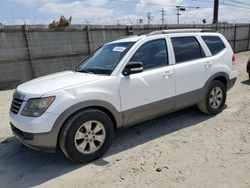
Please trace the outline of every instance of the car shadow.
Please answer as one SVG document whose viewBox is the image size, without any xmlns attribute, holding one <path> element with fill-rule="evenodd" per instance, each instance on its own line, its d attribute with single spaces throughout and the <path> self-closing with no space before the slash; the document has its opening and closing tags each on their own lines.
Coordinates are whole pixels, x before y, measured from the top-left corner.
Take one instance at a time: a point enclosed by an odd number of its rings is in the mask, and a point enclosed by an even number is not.
<svg viewBox="0 0 250 188">
<path fill-rule="evenodd" d="M 246 80 L 241 82 L 241 83 L 246 85 L 250 85 L 250 79 Z"/>
<path fill-rule="evenodd" d="M 191 107 L 159 118 L 142 123 L 132 127 L 117 130 L 115 139 L 112 146 L 103 158 L 97 160 L 89 164 L 83 165 L 76 164 L 65 157 L 62 152 L 48 153 L 33 150 L 26 147 L 21 144 L 12 137 L 4 141 L 0 145 L 0 183 L 1 187 L 30 187 L 39 185 L 62 175 L 91 164 L 101 166 L 109 164 L 105 159 L 107 157 L 129 149 L 134 147 L 151 141 L 160 137 L 198 124 L 212 117 L 203 114 L 198 111 L 196 107 Z"/>
</svg>

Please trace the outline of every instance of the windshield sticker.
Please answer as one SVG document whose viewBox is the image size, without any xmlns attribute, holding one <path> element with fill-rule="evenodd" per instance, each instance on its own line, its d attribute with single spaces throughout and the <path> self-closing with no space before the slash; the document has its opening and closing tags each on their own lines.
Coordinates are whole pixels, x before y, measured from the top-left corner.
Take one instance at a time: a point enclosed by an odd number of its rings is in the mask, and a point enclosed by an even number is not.
<svg viewBox="0 0 250 188">
<path fill-rule="evenodd" d="M 122 52 L 127 48 L 125 47 L 121 47 L 117 46 L 113 48 L 112 51 L 118 52 Z"/>
</svg>

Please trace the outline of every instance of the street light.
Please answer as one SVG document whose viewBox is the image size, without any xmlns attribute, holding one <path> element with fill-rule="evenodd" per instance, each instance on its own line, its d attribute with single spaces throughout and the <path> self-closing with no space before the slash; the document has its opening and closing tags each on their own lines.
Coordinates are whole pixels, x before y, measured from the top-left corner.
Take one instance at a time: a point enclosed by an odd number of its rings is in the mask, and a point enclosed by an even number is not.
<svg viewBox="0 0 250 188">
<path fill-rule="evenodd" d="M 198 9 L 201 7 L 188 7 L 180 6 L 176 6 L 177 16 L 177 23 L 179 26 L 179 16 L 181 15 L 180 12 L 181 11 L 186 11 L 187 8 L 192 9 Z"/>
</svg>

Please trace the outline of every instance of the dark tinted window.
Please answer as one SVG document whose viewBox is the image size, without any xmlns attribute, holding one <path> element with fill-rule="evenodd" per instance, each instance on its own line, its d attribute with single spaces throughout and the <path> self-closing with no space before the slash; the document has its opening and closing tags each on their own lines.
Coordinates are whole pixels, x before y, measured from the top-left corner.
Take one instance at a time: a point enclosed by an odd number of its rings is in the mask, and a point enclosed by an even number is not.
<svg viewBox="0 0 250 188">
<path fill-rule="evenodd" d="M 213 55 L 216 54 L 221 51 L 225 48 L 225 46 L 221 39 L 217 36 L 202 36 L 202 38 L 208 47 L 210 51 Z"/>
<path fill-rule="evenodd" d="M 131 59 L 130 62 L 142 62 L 144 67 L 144 69 L 149 69 L 151 68 L 163 66 L 168 64 L 168 59 L 166 43 L 165 39 L 158 39 L 160 40 L 156 40 L 150 41 L 142 45 L 135 53 Z"/>
<path fill-rule="evenodd" d="M 203 51 L 201 48 L 199 43 L 195 37 L 175 37 L 171 39 L 174 50 L 176 63 L 186 61 L 200 58 L 205 56 Z"/>
</svg>

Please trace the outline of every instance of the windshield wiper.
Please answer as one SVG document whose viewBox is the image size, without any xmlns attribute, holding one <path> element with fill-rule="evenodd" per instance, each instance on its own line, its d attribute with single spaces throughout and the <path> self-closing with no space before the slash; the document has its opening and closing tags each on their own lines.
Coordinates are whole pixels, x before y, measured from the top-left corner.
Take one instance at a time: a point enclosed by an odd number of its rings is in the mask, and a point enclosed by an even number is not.
<svg viewBox="0 0 250 188">
<path fill-rule="evenodd" d="M 80 69 L 82 70 L 77 70 L 77 72 L 87 73 L 91 74 L 95 74 L 95 72 L 84 69 Z"/>
</svg>

